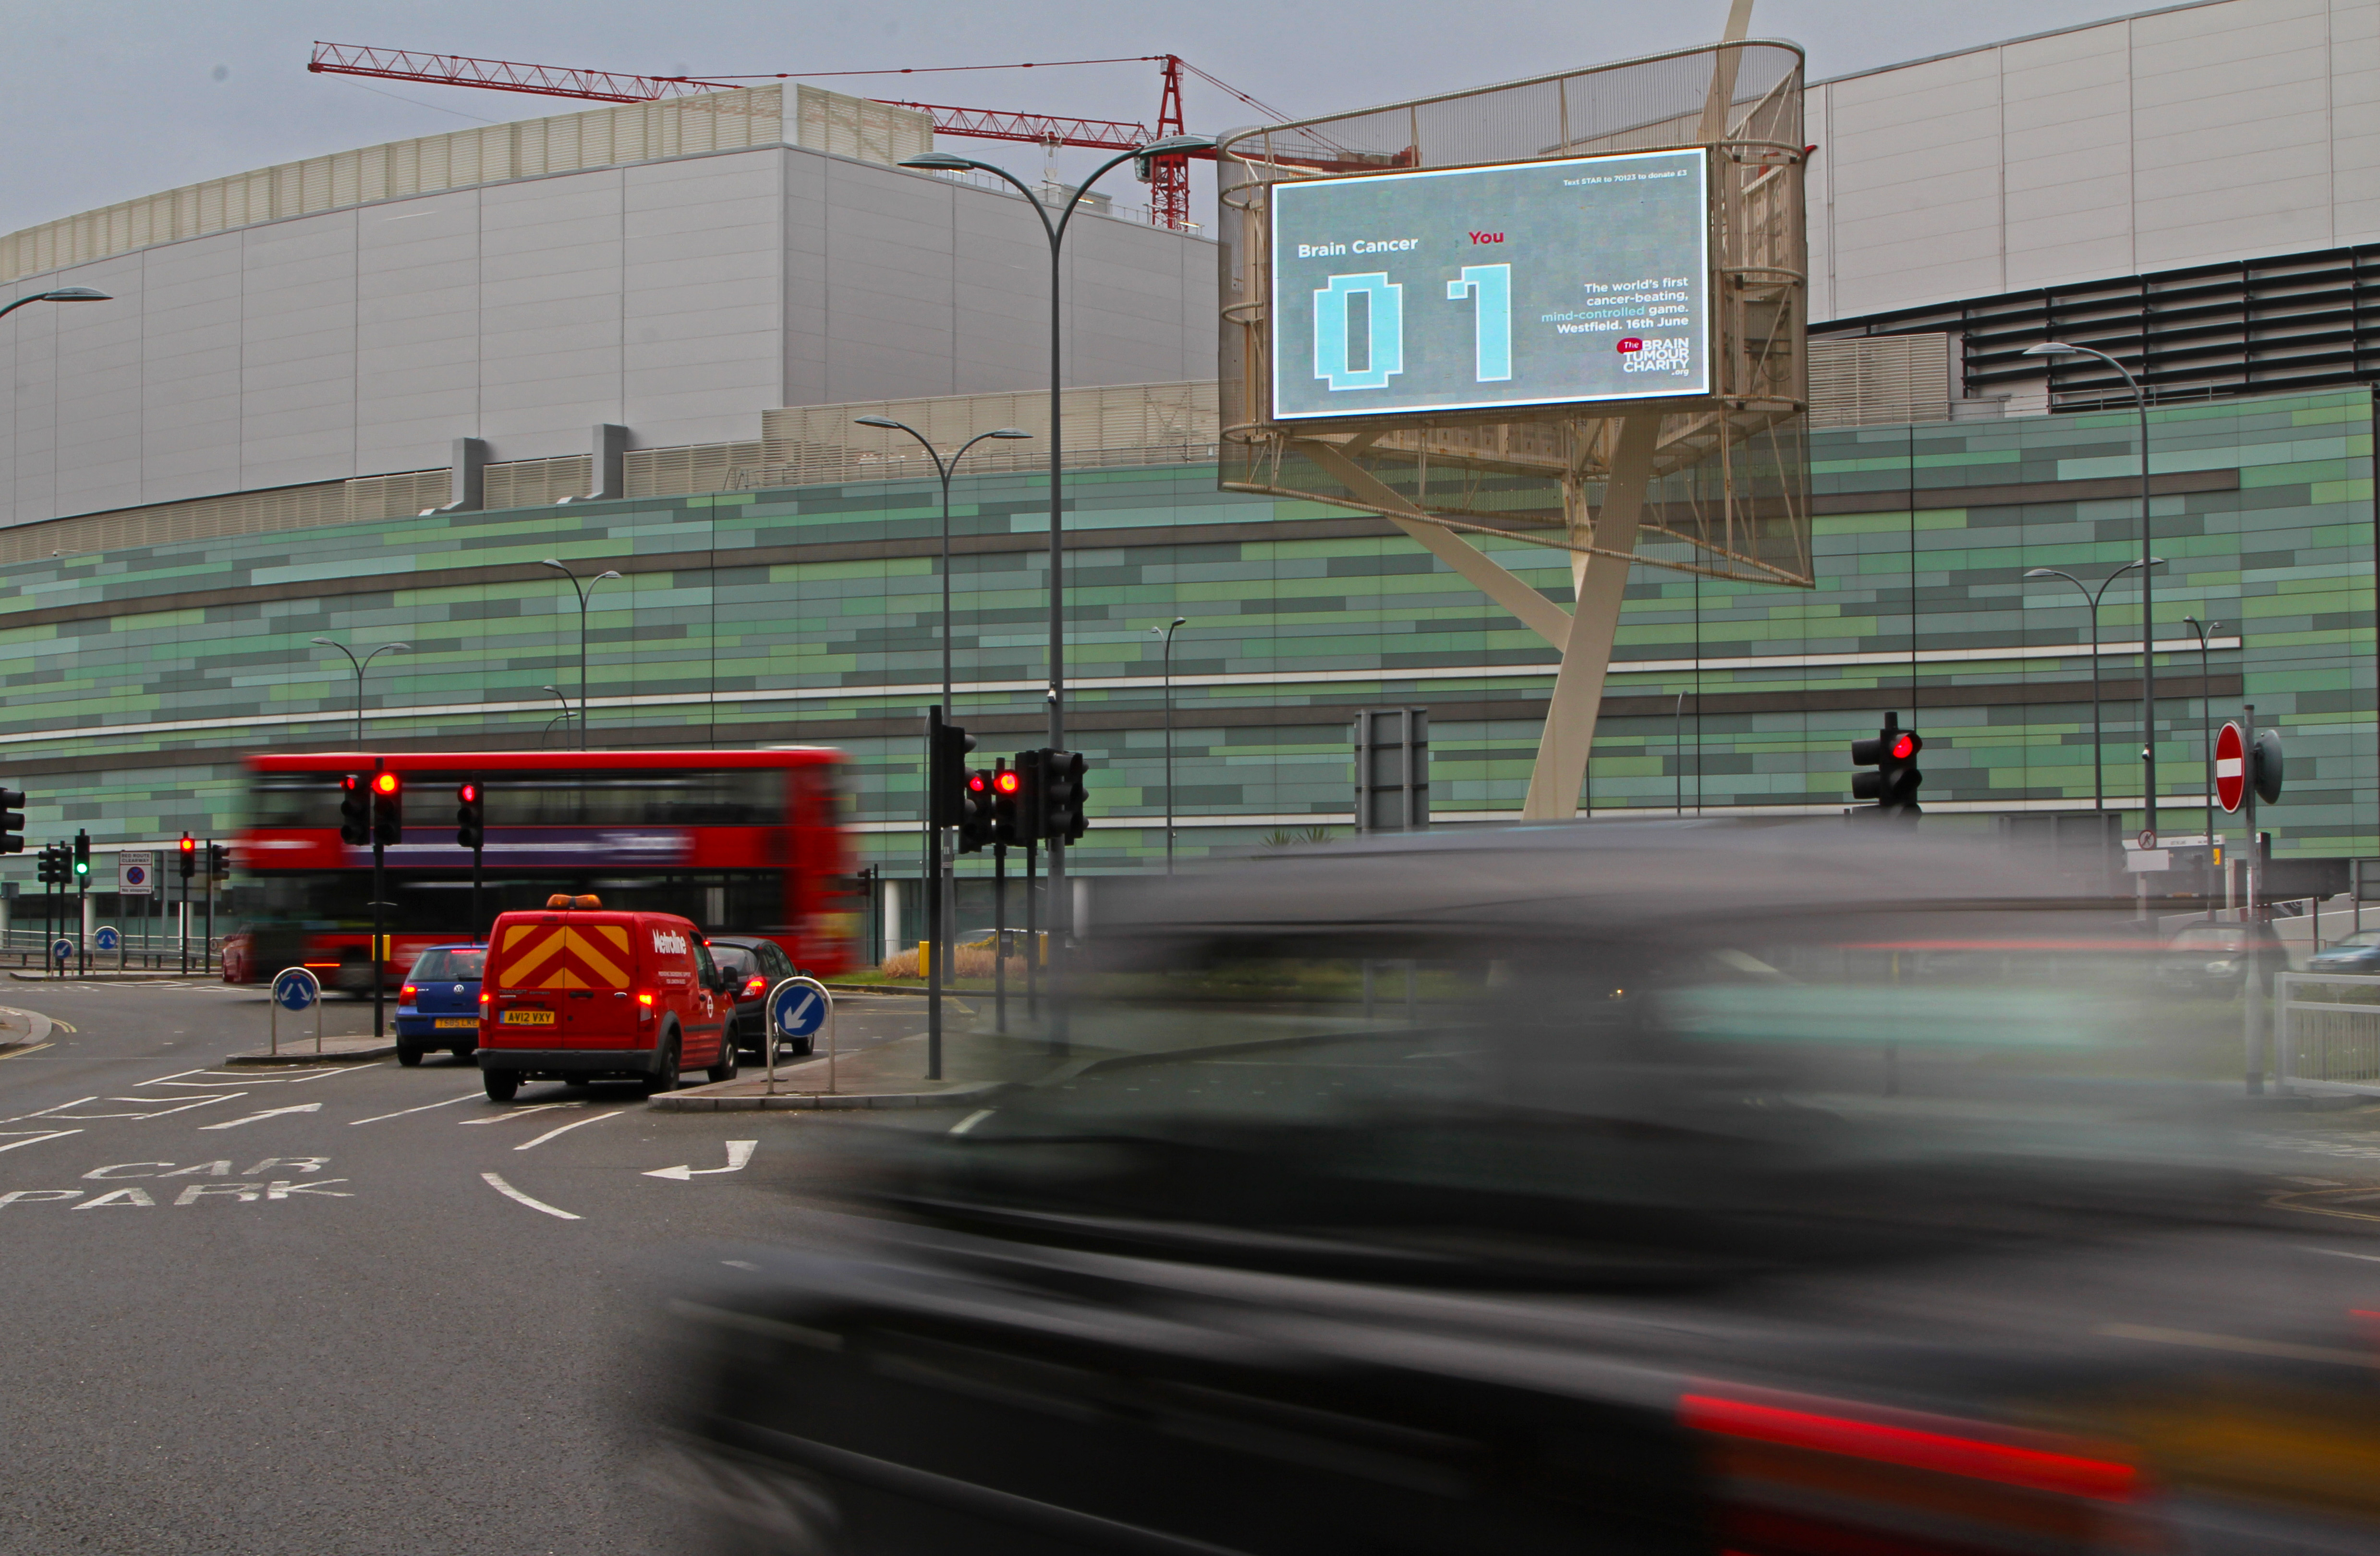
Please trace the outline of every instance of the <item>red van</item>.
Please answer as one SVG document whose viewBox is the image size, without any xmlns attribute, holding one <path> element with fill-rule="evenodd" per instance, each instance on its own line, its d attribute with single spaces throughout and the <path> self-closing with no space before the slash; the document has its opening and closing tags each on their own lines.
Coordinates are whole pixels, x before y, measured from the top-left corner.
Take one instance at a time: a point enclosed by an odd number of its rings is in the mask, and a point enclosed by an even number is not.
<svg viewBox="0 0 2380 1556">
<path fill-rule="evenodd" d="M 726 1033 L 734 1002 L 696 927 L 674 914 L 603 911 L 598 897 L 560 895 L 542 910 L 503 913 L 492 930 L 480 991 L 479 1056 L 486 1093 L 492 1100 L 511 1100 L 523 1080 L 624 1078 L 639 1081 L 648 1095 L 673 1088 L 685 1067 L 702 1067 L 712 1082 L 735 1078 L 735 1051 Z"/>
</svg>

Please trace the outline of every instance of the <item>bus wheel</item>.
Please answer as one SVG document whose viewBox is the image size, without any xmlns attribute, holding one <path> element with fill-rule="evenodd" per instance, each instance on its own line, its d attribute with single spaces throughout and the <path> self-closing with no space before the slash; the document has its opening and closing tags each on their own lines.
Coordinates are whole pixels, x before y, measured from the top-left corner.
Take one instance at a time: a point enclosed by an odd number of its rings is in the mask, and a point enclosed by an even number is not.
<svg viewBox="0 0 2380 1556">
<path fill-rule="evenodd" d="M 370 994 L 372 971 L 369 962 L 360 956 L 350 955 L 343 957 L 335 977 L 335 986 L 340 992 L 351 998 L 358 999 L 367 998 Z"/>
<path fill-rule="evenodd" d="M 492 1101 L 505 1102 L 512 1100 L 516 1094 L 521 1081 L 516 1072 L 490 1069 L 483 1072 L 483 1083 L 485 1093 Z"/>
</svg>

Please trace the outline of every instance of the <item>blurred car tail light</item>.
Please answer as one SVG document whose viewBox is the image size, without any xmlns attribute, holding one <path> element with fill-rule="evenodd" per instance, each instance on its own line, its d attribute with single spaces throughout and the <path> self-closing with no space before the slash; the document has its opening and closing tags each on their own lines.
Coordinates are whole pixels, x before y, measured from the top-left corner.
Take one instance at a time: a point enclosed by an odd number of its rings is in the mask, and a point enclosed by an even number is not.
<svg viewBox="0 0 2380 1556">
<path fill-rule="evenodd" d="M 654 991 L 643 990 L 637 993 L 637 1003 L 639 1021 L 651 1019 L 654 1013 L 657 996 Z"/>
<path fill-rule="evenodd" d="M 408 982 L 402 985 L 400 991 L 400 1003 L 414 1001 L 417 994 L 417 985 Z"/>
<path fill-rule="evenodd" d="M 492 995 L 484 988 L 479 996 L 479 1003 L 483 1008 L 492 1003 Z"/>
<path fill-rule="evenodd" d="M 1861 1556 L 1889 1550 L 1900 1556 L 1951 1556 L 1955 1553 L 2146 1551 L 2164 1548 L 2146 1505 L 2148 1488 L 2136 1466 L 2103 1446 L 1972 1422 L 1786 1394 L 1731 1389 L 1682 1395 L 1678 1406 L 1681 1424 L 1703 1438 L 1722 1548 L 1744 1556 Z"/>
<path fill-rule="evenodd" d="M 744 999 L 757 999 L 765 994 L 768 986 L 766 977 L 756 974 L 746 981 L 740 997 Z"/>
</svg>

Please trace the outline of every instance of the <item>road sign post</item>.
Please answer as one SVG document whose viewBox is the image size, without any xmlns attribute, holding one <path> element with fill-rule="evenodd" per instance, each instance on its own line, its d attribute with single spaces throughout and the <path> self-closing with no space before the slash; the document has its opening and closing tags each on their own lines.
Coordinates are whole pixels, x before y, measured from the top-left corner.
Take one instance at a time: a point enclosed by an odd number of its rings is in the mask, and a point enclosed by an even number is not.
<svg viewBox="0 0 2380 1556">
<path fill-rule="evenodd" d="M 96 930 L 93 938 L 97 950 L 103 954 L 112 951 L 118 955 L 117 972 L 120 979 L 125 970 L 124 954 L 124 940 L 118 930 L 114 925 L 102 925 Z"/>
<path fill-rule="evenodd" d="M 769 993 L 766 1009 L 768 1030 L 765 1042 L 769 1095 L 776 1093 L 775 1056 L 781 1039 L 812 1038 L 823 1028 L 827 1034 L 829 1071 L 828 1095 L 836 1093 L 836 1036 L 832 1019 L 833 1004 L 832 994 L 820 981 L 801 975 L 780 979 Z"/>
<path fill-rule="evenodd" d="M 322 1052 L 322 994 L 320 981 L 310 970 L 301 966 L 286 968 L 275 976 L 271 989 L 271 1053 L 277 1055 L 277 1019 L 281 1010 L 301 1013 L 310 1008 L 315 1013 L 315 1053 Z"/>
<path fill-rule="evenodd" d="M 57 975 L 62 977 L 66 963 L 73 959 L 77 946 L 74 941 L 61 935 L 53 942 L 51 950 Z"/>
</svg>

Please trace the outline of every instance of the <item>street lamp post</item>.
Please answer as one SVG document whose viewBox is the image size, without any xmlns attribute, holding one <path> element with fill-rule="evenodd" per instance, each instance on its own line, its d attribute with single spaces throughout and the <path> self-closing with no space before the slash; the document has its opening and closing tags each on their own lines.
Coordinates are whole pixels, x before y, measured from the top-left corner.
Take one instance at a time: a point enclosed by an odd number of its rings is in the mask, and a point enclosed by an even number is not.
<svg viewBox="0 0 2380 1556">
<path fill-rule="evenodd" d="M 56 289 L 42 293 L 29 295 L 0 307 L 0 316 L 4 316 L 17 309 L 37 301 L 45 301 L 61 303 L 113 300 L 111 296 L 90 288 L 78 286 Z"/>
<path fill-rule="evenodd" d="M 1186 623 L 1186 618 L 1175 617 L 1169 625 L 1150 627 L 1153 634 L 1163 634 L 1162 663 L 1163 695 L 1163 757 L 1164 775 L 1166 872 L 1170 877 L 1174 871 L 1175 835 L 1173 802 L 1173 766 L 1172 706 L 1171 675 L 1171 649 L 1175 630 Z"/>
<path fill-rule="evenodd" d="M 561 704 L 562 711 L 550 719 L 544 729 L 544 740 L 548 746 L 553 726 L 556 723 L 568 723 L 577 716 L 566 694 L 550 684 L 540 688 L 555 697 Z"/>
<path fill-rule="evenodd" d="M 2089 615 L 2094 744 L 2095 813 L 2105 811 L 2100 682 L 2098 613 L 2101 599 L 2108 587 L 2125 573 L 2143 567 L 2143 562 L 2127 563 L 2103 579 L 2095 591 L 2080 578 L 2063 570 L 2045 567 L 2030 569 L 2023 576 L 2028 578 L 2055 577 L 2074 585 L 2084 595 Z M 2149 558 L 2151 565 L 2162 563 L 2162 558 Z"/>
<path fill-rule="evenodd" d="M 2209 639 L 2220 622 L 2203 621 L 2193 615 L 2185 615 L 2184 620 L 2193 630 L 2201 651 L 2202 731 L 2205 767 L 2204 831 L 2210 866 L 2214 858 L 2215 834 L 2213 821 L 2216 785 L 2214 742 L 2208 653 Z"/>
<path fill-rule="evenodd" d="M 561 573 L 571 581 L 577 600 L 581 614 L 578 723 L 582 751 L 589 749 L 588 699 L 588 626 L 589 606 L 594 587 L 603 581 L 621 579 L 624 576 L 617 571 L 607 570 L 582 584 L 572 570 L 557 560 L 544 558 L 540 564 Z"/>
<path fill-rule="evenodd" d="M 938 805 L 949 804 L 950 796 L 937 796 L 932 790 L 934 772 L 929 735 L 925 761 L 923 823 L 925 833 L 924 857 L 933 878 L 926 883 L 930 912 L 928 929 L 929 988 L 929 1078 L 941 1078 L 941 986 L 954 914 L 954 874 L 935 824 Z M 960 460 L 975 444 L 988 439 L 1014 440 L 1030 438 L 1031 433 L 1014 428 L 997 429 L 972 436 L 945 460 L 927 437 L 913 426 L 888 417 L 866 416 L 856 419 L 856 424 L 905 432 L 919 444 L 933 462 L 941 486 L 941 717 L 954 721 L 956 711 L 953 695 L 952 539 L 951 487 Z"/>
<path fill-rule="evenodd" d="M 2154 656 L 2154 612 L 2152 577 L 2153 523 L 2149 429 L 2145 394 L 2138 379 L 2113 356 L 2095 348 L 2051 340 L 2027 348 L 2023 355 L 2033 357 L 2087 356 L 2113 367 L 2131 391 L 2139 419 L 2141 503 L 2141 545 L 2143 576 L 2143 766 L 2144 830 L 2153 839 L 2156 830 L 2157 790 L 2155 748 L 2155 684 Z"/>
<path fill-rule="evenodd" d="M 1071 218 L 1094 183 L 1127 160 L 1137 160 L 1145 169 L 1151 159 L 1212 149 L 1215 143 L 1211 136 L 1180 135 L 1162 139 L 1107 160 L 1078 185 L 1053 223 L 1049 210 L 1030 188 L 1001 166 L 941 152 L 902 160 L 901 166 L 926 171 L 979 171 L 1010 184 L 1029 202 L 1044 228 L 1050 252 L 1050 631 L 1047 742 L 1051 748 L 1063 748 L 1064 626 L 1062 462 L 1062 243 Z M 1064 839 L 1049 839 L 1049 898 L 1054 928 L 1071 929 L 1064 885 Z"/>
<path fill-rule="evenodd" d="M 326 637 L 314 637 L 309 640 L 313 644 L 333 647 L 348 658 L 357 679 L 356 728 L 357 748 L 359 751 L 364 747 L 364 682 L 365 671 L 371 660 L 385 652 L 410 652 L 410 644 L 398 642 L 382 645 L 373 650 L 359 661 L 346 646 Z"/>
</svg>

